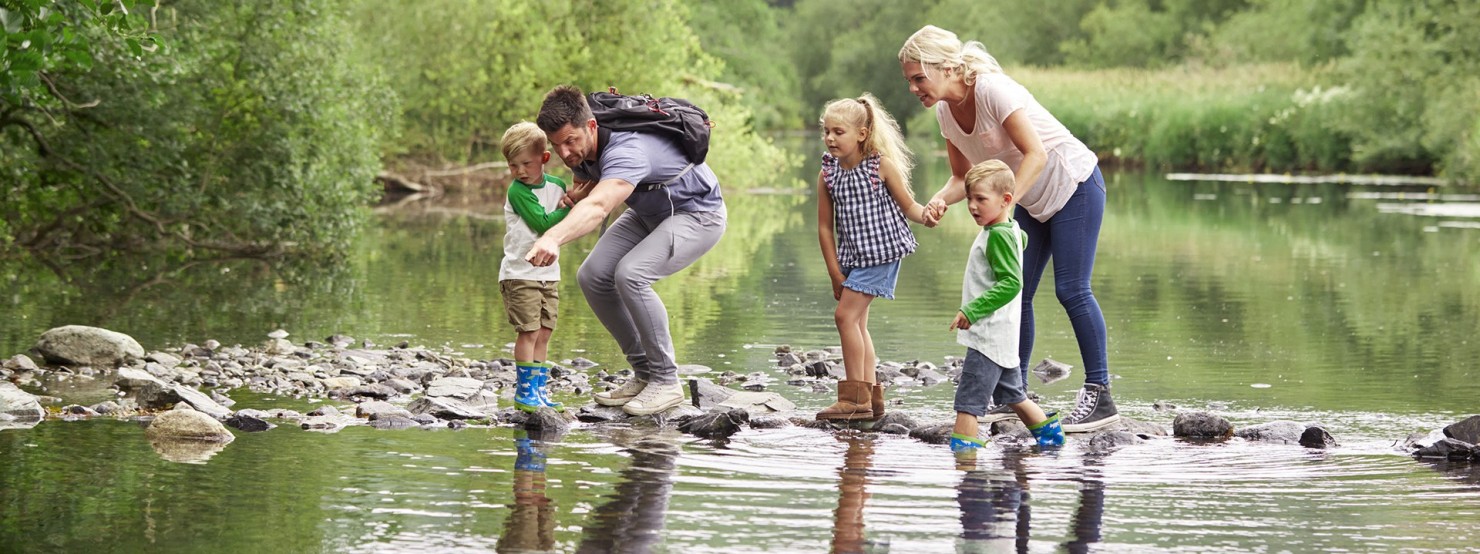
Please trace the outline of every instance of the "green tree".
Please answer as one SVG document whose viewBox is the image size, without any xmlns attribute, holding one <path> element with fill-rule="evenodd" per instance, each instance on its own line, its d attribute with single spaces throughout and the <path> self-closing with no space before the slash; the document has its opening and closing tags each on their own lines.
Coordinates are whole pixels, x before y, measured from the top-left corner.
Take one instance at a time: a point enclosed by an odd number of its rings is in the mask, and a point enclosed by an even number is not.
<svg viewBox="0 0 1480 554">
<path fill-rule="evenodd" d="M 17 244 L 54 259 L 139 251 L 191 257 L 254 256 L 342 253 L 361 223 L 379 165 L 379 144 L 391 103 L 372 73 L 349 62 L 350 31 L 339 14 L 340 4 L 331 0 L 276 0 L 239 4 L 186 0 L 159 7 L 154 28 L 173 47 L 170 55 L 140 57 L 142 41 L 94 24 L 73 29 L 92 45 L 90 70 L 75 64 L 74 71 L 40 72 L 59 109 L 24 106 L 8 109 L 7 121 L 26 116 L 24 136 L 11 132 L 3 136 L 12 179 L 7 183 L 9 200 L 0 209 Z"/>
<path fill-rule="evenodd" d="M 824 104 L 833 99 L 859 96 L 862 92 L 871 92 L 881 100 L 889 112 L 902 123 L 920 109 L 918 99 L 910 94 L 899 68 L 897 56 L 900 47 L 909 36 L 925 24 L 926 16 L 935 2 L 898 2 L 886 0 L 802 0 L 797 2 L 784 28 L 793 43 L 792 58 L 802 79 L 802 98 L 807 122 L 815 122 Z"/>
<path fill-rule="evenodd" d="M 772 8 L 763 0 L 688 0 L 691 23 L 704 51 L 724 61 L 724 69 L 719 78 L 726 85 L 733 85 L 735 93 L 752 114 L 754 128 L 761 130 L 794 129 L 801 127 L 810 114 L 803 110 L 800 93 L 800 77 L 787 59 L 789 38 L 783 33 L 779 20 L 787 11 Z"/>
<path fill-rule="evenodd" d="M 1052 8 L 1044 11 L 1045 3 L 1033 0 L 942 0 L 927 16 L 928 23 L 956 32 L 963 40 L 977 40 L 983 42 L 989 52 L 1004 65 L 1054 66 L 1062 64 L 1066 58 L 1060 44 L 1084 38 L 1079 22 L 1098 4 L 1099 0 L 1057 0 L 1048 5 Z"/>
</svg>

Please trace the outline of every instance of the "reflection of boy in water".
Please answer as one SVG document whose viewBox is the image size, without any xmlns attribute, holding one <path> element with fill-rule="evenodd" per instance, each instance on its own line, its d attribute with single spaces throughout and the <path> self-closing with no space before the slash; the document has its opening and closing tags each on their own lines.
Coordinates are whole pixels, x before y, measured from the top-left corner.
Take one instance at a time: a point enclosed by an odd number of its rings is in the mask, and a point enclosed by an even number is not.
<svg viewBox="0 0 1480 554">
<path fill-rule="evenodd" d="M 961 513 L 962 533 L 957 542 L 957 553 L 1029 551 L 1031 511 L 1027 472 L 1020 452 L 1007 450 L 1002 453 L 1005 472 L 999 473 L 976 469 L 975 460 L 958 462 L 958 468 L 965 471 L 957 488 L 957 499 Z M 1080 483 L 1079 504 L 1071 518 L 1070 539 L 1061 544 L 1063 551 L 1076 554 L 1086 552 L 1101 541 L 1101 525 L 1104 506 L 1104 485 L 1099 476 L 1098 461 L 1086 458 L 1085 474 L 1071 478 Z"/>
<path fill-rule="evenodd" d="M 546 487 L 545 456 L 523 430 L 517 432 L 516 444 L 517 452 L 513 482 L 514 504 L 511 513 L 505 522 L 505 532 L 496 545 L 496 552 L 503 553 L 554 552 L 554 507 L 545 493 Z"/>
</svg>

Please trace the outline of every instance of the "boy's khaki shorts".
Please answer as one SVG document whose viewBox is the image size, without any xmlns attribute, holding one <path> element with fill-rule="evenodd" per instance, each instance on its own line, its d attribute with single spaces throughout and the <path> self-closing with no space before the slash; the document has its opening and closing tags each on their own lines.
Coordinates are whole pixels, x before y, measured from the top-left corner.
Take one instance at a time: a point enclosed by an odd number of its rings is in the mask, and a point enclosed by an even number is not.
<svg viewBox="0 0 1480 554">
<path fill-rule="evenodd" d="M 541 281 L 512 279 L 500 281 L 500 288 L 509 322 L 519 334 L 537 331 L 541 328 L 555 329 L 558 309 L 558 281 Z"/>
</svg>

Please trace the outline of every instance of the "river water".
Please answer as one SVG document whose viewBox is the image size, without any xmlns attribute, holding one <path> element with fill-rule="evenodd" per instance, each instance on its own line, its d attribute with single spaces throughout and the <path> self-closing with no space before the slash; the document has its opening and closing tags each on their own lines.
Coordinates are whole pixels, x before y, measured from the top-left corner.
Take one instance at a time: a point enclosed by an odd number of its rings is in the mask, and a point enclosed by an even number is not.
<svg viewBox="0 0 1480 554">
<path fill-rule="evenodd" d="M 328 435 L 285 427 L 250 435 L 184 464 L 154 450 L 136 423 L 104 420 L 45 423 L 0 433 L 0 551 L 442 552 L 531 551 L 583 552 L 1408 551 L 1475 551 L 1480 512 L 1480 467 L 1415 462 L 1394 444 L 1479 412 L 1480 238 L 1473 197 L 1423 187 L 1168 181 L 1154 174 L 1109 172 L 1109 200 L 1094 284 L 1109 325 L 1114 395 L 1124 415 L 1170 427 L 1173 414 L 1151 408 L 1157 402 L 1219 413 L 1239 427 L 1283 419 L 1324 424 L 1340 444 L 1329 451 L 1235 440 L 1207 445 L 1163 438 L 1098 455 L 1074 442 L 1054 453 L 991 445 L 971 464 L 960 463 L 942 447 L 896 436 L 803 429 L 745 430 L 723 446 L 652 428 L 577 428 L 557 442 L 524 444 L 512 429 L 379 431 L 356 427 Z M 270 267 L 248 262 L 177 267 L 117 267 L 58 275 L 25 265 L 0 267 L 7 317 L 0 320 L 0 355 L 22 352 L 48 327 L 72 323 L 102 326 L 134 335 L 149 350 L 208 340 L 255 345 L 279 327 L 299 342 L 342 333 L 383 345 L 406 341 L 482 358 L 502 357 L 511 338 L 495 285 L 503 231 L 496 204 L 443 201 L 382 212 L 346 263 L 330 267 Z M 730 229 L 721 244 L 693 268 L 661 283 L 681 361 L 777 378 L 771 389 L 796 401 L 805 414 L 831 399 L 788 386 L 772 361 L 776 344 L 812 349 L 837 344 L 829 286 L 817 246 L 812 194 L 743 192 L 729 191 Z M 916 229 L 923 246 L 904 263 L 898 300 L 875 302 L 870 328 L 882 360 L 941 362 L 962 352 L 946 328 L 957 305 L 964 254 L 978 229 L 956 208 L 939 229 Z M 1039 296 L 1039 357 L 1076 365 L 1068 380 L 1033 386 L 1050 408 L 1069 408 L 1083 373 L 1074 340 L 1047 278 Z M 569 278 L 562 283 L 562 319 L 551 346 L 555 358 L 582 356 L 615 370 L 622 362 Z M 903 410 L 925 421 L 950 418 L 951 385 L 889 391 Z M 233 392 L 237 407 L 308 407 L 305 401 Z M 565 248 L 563 266 L 568 278 L 593 242 L 584 239 Z M 945 169 L 937 162 L 922 168 L 918 182 L 939 183 Z"/>
</svg>

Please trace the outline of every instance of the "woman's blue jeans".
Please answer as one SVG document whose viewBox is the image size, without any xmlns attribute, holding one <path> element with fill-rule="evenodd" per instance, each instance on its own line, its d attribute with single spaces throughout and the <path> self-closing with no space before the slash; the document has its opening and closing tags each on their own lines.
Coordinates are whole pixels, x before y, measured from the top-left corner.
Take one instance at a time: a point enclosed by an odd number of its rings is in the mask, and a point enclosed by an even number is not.
<svg viewBox="0 0 1480 554">
<path fill-rule="evenodd" d="M 1098 239 L 1106 201 L 1104 179 L 1098 167 L 1089 178 L 1080 184 L 1065 206 L 1045 223 L 1031 217 L 1023 207 L 1016 207 L 1015 218 L 1029 238 L 1024 253 L 1024 286 L 1022 290 L 1022 312 L 1020 336 L 1020 371 L 1026 385 L 1034 339 L 1034 296 L 1049 260 L 1053 259 L 1055 294 L 1070 319 L 1083 360 L 1086 383 L 1108 385 L 1107 337 L 1105 320 L 1091 289 L 1091 279 Z"/>
</svg>

